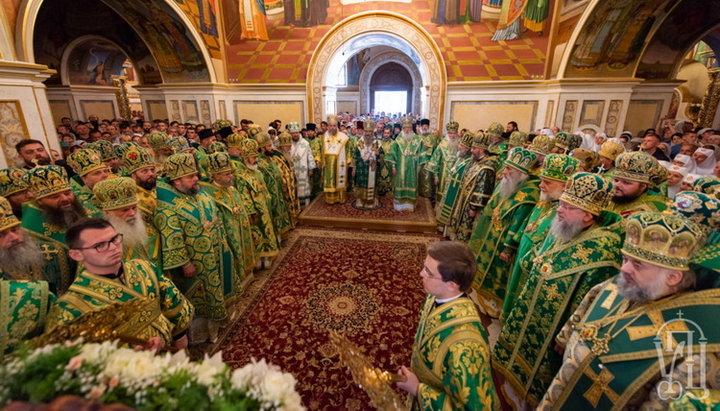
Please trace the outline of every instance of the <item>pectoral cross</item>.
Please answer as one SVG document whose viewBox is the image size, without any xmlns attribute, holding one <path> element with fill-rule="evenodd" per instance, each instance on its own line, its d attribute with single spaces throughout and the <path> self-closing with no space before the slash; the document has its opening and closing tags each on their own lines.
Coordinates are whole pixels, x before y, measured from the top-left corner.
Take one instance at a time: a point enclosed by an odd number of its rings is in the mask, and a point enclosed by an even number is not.
<svg viewBox="0 0 720 411">
<path fill-rule="evenodd" d="M 605 395 L 611 402 L 615 403 L 619 397 L 617 393 L 607 385 L 614 379 L 614 377 L 607 368 L 602 368 L 601 372 L 597 375 L 589 366 L 585 371 L 586 376 L 593 380 L 593 384 L 583 395 L 594 408 L 597 407 L 601 397 Z"/>
<path fill-rule="evenodd" d="M 658 335 L 661 339 L 663 346 L 663 350 L 669 351 L 675 348 L 678 343 L 672 336 L 673 332 L 688 332 L 690 331 L 684 321 L 678 320 L 667 322 L 660 311 L 653 311 L 647 314 L 648 318 L 652 321 L 652 325 L 642 326 L 635 326 L 627 327 L 628 334 L 631 341 Z M 677 317 L 681 318 L 683 314 L 680 310 Z M 662 327 L 662 335 L 657 334 Z"/>
<path fill-rule="evenodd" d="M 46 260 L 49 261 L 53 259 L 53 256 L 58 254 L 58 251 L 55 249 L 51 249 L 49 245 L 47 244 L 42 244 L 41 247 L 41 251 L 44 255 Z"/>
</svg>

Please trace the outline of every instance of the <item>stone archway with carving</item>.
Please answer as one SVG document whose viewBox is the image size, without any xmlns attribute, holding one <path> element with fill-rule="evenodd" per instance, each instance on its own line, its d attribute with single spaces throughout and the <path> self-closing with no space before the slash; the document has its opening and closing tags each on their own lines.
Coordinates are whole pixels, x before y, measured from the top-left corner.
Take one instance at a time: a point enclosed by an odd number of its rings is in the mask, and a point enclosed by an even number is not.
<svg viewBox="0 0 720 411">
<path fill-rule="evenodd" d="M 361 73 L 359 79 L 359 85 L 360 113 L 366 113 L 370 111 L 370 82 L 376 70 L 387 63 L 393 62 L 398 64 L 405 68 L 410 74 L 413 84 L 413 97 L 412 106 L 410 110 L 414 113 L 420 111 L 421 105 L 422 81 L 422 76 L 417 66 L 409 56 L 399 51 L 386 51 L 375 56 L 366 64 Z"/>
<path fill-rule="evenodd" d="M 446 80 L 446 70 L 442 55 L 437 45 L 427 31 L 415 21 L 397 13 L 382 11 L 370 11 L 351 16 L 332 27 L 319 43 L 314 52 L 309 65 L 306 87 L 308 101 L 309 119 L 316 121 L 325 117 L 326 111 L 326 91 L 328 87 L 330 62 L 340 53 L 347 44 L 362 38 L 377 35 L 391 37 L 407 45 L 419 59 L 419 64 L 413 63 L 421 74 L 422 84 L 420 96 L 423 102 L 422 116 L 430 119 L 432 124 L 441 124 L 443 118 Z M 367 48 L 374 44 L 366 44 Z"/>
</svg>

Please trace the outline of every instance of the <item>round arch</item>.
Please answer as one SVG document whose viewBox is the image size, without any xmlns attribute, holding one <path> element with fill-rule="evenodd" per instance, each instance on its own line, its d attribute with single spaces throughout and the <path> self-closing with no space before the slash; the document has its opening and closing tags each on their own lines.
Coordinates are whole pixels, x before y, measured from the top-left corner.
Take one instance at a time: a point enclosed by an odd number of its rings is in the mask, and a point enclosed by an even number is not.
<svg viewBox="0 0 720 411">
<path fill-rule="evenodd" d="M 446 80 L 446 70 L 442 55 L 437 45 L 428 33 L 415 21 L 396 13 L 384 11 L 369 11 L 350 16 L 331 28 L 321 40 L 313 53 L 309 66 L 306 87 L 308 102 L 308 118 L 313 121 L 324 118 L 326 114 L 326 97 L 331 94 L 328 74 L 332 68 L 344 63 L 351 55 L 343 56 L 343 51 L 352 44 L 362 44 L 363 48 L 371 47 L 375 45 L 388 45 L 388 42 L 381 42 L 377 39 L 385 39 L 392 43 L 399 44 L 399 50 L 408 49 L 408 54 L 417 58 L 416 64 L 422 75 L 422 95 L 423 101 L 422 116 L 431 119 L 432 124 L 441 124 L 443 118 Z"/>
<path fill-rule="evenodd" d="M 34 42 L 34 33 L 35 25 L 39 12 L 44 0 L 22 0 L 18 10 L 18 16 L 15 34 L 15 49 L 19 60 L 35 63 Z M 214 66 L 208 51 L 202 38 L 193 24 L 186 15 L 173 0 L 154 0 L 162 3 L 169 7 L 181 21 L 197 46 L 208 72 L 210 82 L 217 83 L 217 77 Z"/>
<path fill-rule="evenodd" d="M 63 52 L 61 60 L 60 71 L 61 83 L 64 85 L 71 85 L 72 81 L 68 68 L 70 57 L 75 49 L 89 42 L 96 41 L 100 41 L 108 43 L 124 54 L 126 58 L 129 58 L 126 51 L 116 43 L 109 39 L 102 36 L 94 35 L 84 35 L 75 39 L 68 44 Z"/>
<path fill-rule="evenodd" d="M 417 66 L 409 56 L 399 51 L 386 51 L 375 56 L 366 64 L 359 78 L 359 85 L 360 113 L 365 113 L 369 112 L 370 106 L 370 93 L 369 95 L 370 82 L 375 72 L 382 66 L 387 63 L 392 62 L 399 64 L 409 72 L 413 82 L 413 99 L 411 111 L 416 112 L 421 108 L 422 77 L 420 71 Z"/>
</svg>

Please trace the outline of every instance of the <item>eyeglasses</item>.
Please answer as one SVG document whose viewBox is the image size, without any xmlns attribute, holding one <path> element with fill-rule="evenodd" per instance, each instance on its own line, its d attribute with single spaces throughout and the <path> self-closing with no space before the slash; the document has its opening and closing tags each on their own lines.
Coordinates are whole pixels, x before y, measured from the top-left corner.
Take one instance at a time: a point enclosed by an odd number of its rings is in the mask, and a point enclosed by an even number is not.
<svg viewBox="0 0 720 411">
<path fill-rule="evenodd" d="M 91 249 L 91 248 L 100 253 L 105 252 L 109 250 L 110 244 L 117 245 L 121 243 L 123 238 L 123 234 L 118 233 L 109 240 L 97 243 L 89 247 L 80 247 L 74 248 L 78 250 Z"/>
</svg>

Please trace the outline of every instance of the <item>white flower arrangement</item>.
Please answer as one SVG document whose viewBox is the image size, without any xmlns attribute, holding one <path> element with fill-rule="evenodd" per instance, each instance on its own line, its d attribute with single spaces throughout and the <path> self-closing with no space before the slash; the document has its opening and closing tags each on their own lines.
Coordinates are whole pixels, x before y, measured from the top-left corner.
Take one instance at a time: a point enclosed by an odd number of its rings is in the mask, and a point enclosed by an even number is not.
<svg viewBox="0 0 720 411">
<path fill-rule="evenodd" d="M 120 403 L 140 409 L 220 409 L 228 407 L 243 410 L 303 410 L 300 397 L 295 388 L 296 381 L 293 376 L 262 360 L 253 362 L 233 371 L 222 361 L 221 352 L 198 362 L 191 362 L 184 352 L 158 354 L 121 347 L 115 342 L 84 344 L 79 342 L 50 345 L 31 351 L 23 351 L 0 366 L 0 407 L 14 400 L 44 403 L 62 395 L 76 395 L 103 403 Z"/>
</svg>

